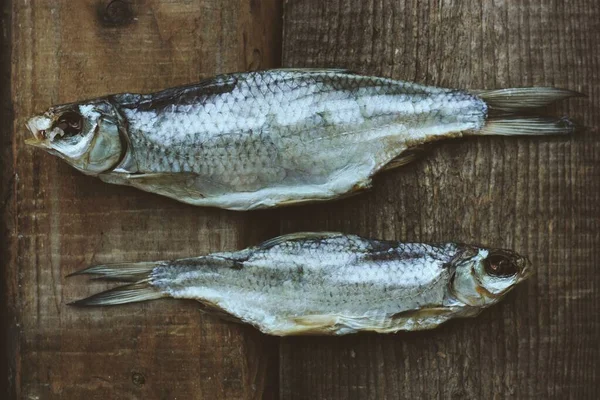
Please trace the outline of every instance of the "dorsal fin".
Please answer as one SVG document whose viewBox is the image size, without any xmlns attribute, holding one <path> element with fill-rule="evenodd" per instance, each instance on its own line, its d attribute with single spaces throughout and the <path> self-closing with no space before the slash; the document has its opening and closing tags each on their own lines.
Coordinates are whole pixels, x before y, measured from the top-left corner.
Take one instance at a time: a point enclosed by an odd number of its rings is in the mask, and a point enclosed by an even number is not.
<svg viewBox="0 0 600 400">
<path fill-rule="evenodd" d="M 343 68 L 279 68 L 271 71 L 295 72 L 302 73 L 343 73 L 353 75 L 358 75 L 358 73 L 349 69 Z"/>
<path fill-rule="evenodd" d="M 317 239 L 325 239 L 334 237 L 343 236 L 343 234 L 338 232 L 300 232 L 296 233 L 293 233 L 280 236 L 268 240 L 256 246 L 264 250 L 269 249 L 284 242 L 300 240 Z"/>
</svg>

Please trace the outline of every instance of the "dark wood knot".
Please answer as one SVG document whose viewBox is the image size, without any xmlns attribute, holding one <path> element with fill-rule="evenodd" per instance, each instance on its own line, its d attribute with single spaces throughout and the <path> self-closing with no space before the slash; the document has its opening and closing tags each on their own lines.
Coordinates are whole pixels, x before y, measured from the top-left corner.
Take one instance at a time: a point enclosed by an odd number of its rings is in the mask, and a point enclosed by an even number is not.
<svg viewBox="0 0 600 400">
<path fill-rule="evenodd" d="M 137 386 L 141 386 L 145 384 L 145 378 L 143 374 L 137 372 L 133 372 L 135 373 L 132 373 L 132 382 Z"/>
<path fill-rule="evenodd" d="M 133 11 L 130 2 L 123 0 L 111 0 L 106 6 L 101 8 L 99 14 L 102 23 L 107 26 L 124 26 L 130 24 L 134 19 Z"/>
</svg>

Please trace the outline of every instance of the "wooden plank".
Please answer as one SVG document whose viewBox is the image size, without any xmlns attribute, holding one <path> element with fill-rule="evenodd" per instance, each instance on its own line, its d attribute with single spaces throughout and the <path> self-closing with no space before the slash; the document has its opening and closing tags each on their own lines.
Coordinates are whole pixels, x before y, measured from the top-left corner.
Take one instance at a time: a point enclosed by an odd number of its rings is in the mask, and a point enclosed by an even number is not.
<svg viewBox="0 0 600 400">
<path fill-rule="evenodd" d="M 425 160 L 376 178 L 374 191 L 351 199 L 281 212 L 283 232 L 324 229 L 387 239 L 422 241 L 463 241 L 510 248 L 529 255 L 537 270 L 535 277 L 474 320 L 454 321 L 435 331 L 392 335 L 362 335 L 340 338 L 287 338 L 282 341 L 280 359 L 282 399 L 325 398 L 329 399 L 502 398 L 597 398 L 597 374 L 599 370 L 600 302 L 598 265 L 600 261 L 600 139 L 598 135 L 600 95 L 600 8 L 597 1 L 532 1 L 480 2 L 476 1 L 360 0 L 288 0 L 285 5 L 283 66 L 345 67 L 371 74 L 456 88 L 496 88 L 533 85 L 566 87 L 587 93 L 589 98 L 570 101 L 552 110 L 557 115 L 569 115 L 592 129 L 567 138 L 480 138 L 447 142 L 435 147 Z"/>
<path fill-rule="evenodd" d="M 9 343 L 15 350 L 11 374 L 14 398 L 40 399 L 177 398 L 268 398 L 277 394 L 278 342 L 252 329 L 201 315 L 197 303 L 168 301 L 108 309 L 85 310 L 69 308 L 66 303 L 110 286 L 77 278 L 64 279 L 67 274 L 89 264 L 129 260 L 156 260 L 196 255 L 206 252 L 238 249 L 275 235 L 280 227 L 261 213 L 246 214 L 197 208 L 128 188 L 109 185 L 76 172 L 58 159 L 23 145 L 25 118 L 53 104 L 124 91 L 150 91 L 191 82 L 217 73 L 279 66 L 280 56 L 281 6 L 277 0 L 220 2 L 216 0 L 49 1 L 13 1 L 12 6 L 12 99 L 15 110 L 14 136 L 3 132 L 3 145 L 15 150 L 3 152 L 3 165 L 13 167 L 3 173 L 3 184 L 8 181 L 14 190 L 6 189 L 7 206 L 4 210 L 9 239 L 10 258 L 7 266 L 9 310 L 16 316 L 10 327 L 16 336 Z"/>
<path fill-rule="evenodd" d="M 10 44 L 11 30 L 11 8 L 8 1 L 0 1 L 0 119 L 3 128 L 0 134 L 0 185 L 0 274 L 1 278 L 0 289 L 0 339 L 1 344 L 0 351 L 0 398 L 14 398 L 14 380 L 12 376 L 14 371 L 15 351 L 15 328 L 13 308 L 9 304 L 9 294 L 14 293 L 14 287 L 16 280 L 16 270 L 10 266 L 14 265 L 14 250 L 16 246 L 16 238 L 12 235 L 14 216 L 14 203 L 12 199 L 15 180 L 13 161 L 13 143 L 12 136 L 3 132 L 12 133 L 13 109 L 11 95 L 11 48 Z"/>
</svg>

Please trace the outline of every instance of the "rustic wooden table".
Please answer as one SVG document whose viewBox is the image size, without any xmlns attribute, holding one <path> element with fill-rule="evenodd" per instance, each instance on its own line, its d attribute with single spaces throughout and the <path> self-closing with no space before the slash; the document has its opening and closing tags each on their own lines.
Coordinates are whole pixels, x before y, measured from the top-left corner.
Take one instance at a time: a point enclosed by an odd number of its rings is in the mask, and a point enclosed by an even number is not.
<svg viewBox="0 0 600 400">
<path fill-rule="evenodd" d="M 3 0 L 0 77 L 0 151 L 2 163 L 0 261 L 3 267 L 4 356 L 1 373 L 9 399 L 193 399 L 282 398 L 286 399 L 473 398 L 598 398 L 600 310 L 600 135 L 600 5 L 594 0 L 485 1 L 351 0 L 228 0 L 119 0 L 51 1 Z M 479 138 L 438 144 L 424 160 L 377 177 L 373 191 L 347 200 L 311 206 L 245 213 L 196 208 L 130 188 L 108 185 L 79 173 L 56 158 L 23 146 L 25 117 L 52 104 L 123 91 L 148 91 L 196 81 L 216 73 L 275 67 L 283 66 L 346 67 L 370 74 L 457 88 L 493 88 L 536 85 L 560 86 L 587 93 L 588 98 L 569 101 L 550 111 L 571 116 L 590 129 L 567 138 Z M 74 310 L 65 304 L 109 286 L 64 276 L 91 263 L 166 259 L 241 248 L 279 234 L 302 230 L 333 230 L 379 238 L 418 241 L 463 241 L 513 248 L 530 256 L 537 274 L 499 304 L 475 319 L 454 321 L 434 331 L 391 335 L 359 335 L 337 338 L 272 338 L 255 330 L 200 314 L 198 305 L 190 301 L 159 301 L 107 309 Z"/>
</svg>

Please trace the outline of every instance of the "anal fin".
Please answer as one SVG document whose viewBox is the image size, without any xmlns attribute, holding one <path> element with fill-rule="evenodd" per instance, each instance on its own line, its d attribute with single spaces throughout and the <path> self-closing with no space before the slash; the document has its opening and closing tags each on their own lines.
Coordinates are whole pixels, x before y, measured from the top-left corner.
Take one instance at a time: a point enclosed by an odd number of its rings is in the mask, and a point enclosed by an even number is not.
<svg viewBox="0 0 600 400">
<path fill-rule="evenodd" d="M 399 155 L 386 164 L 382 169 L 382 171 L 386 171 L 407 165 L 424 157 L 425 151 L 424 147 L 413 147 L 404 151 Z"/>
</svg>

